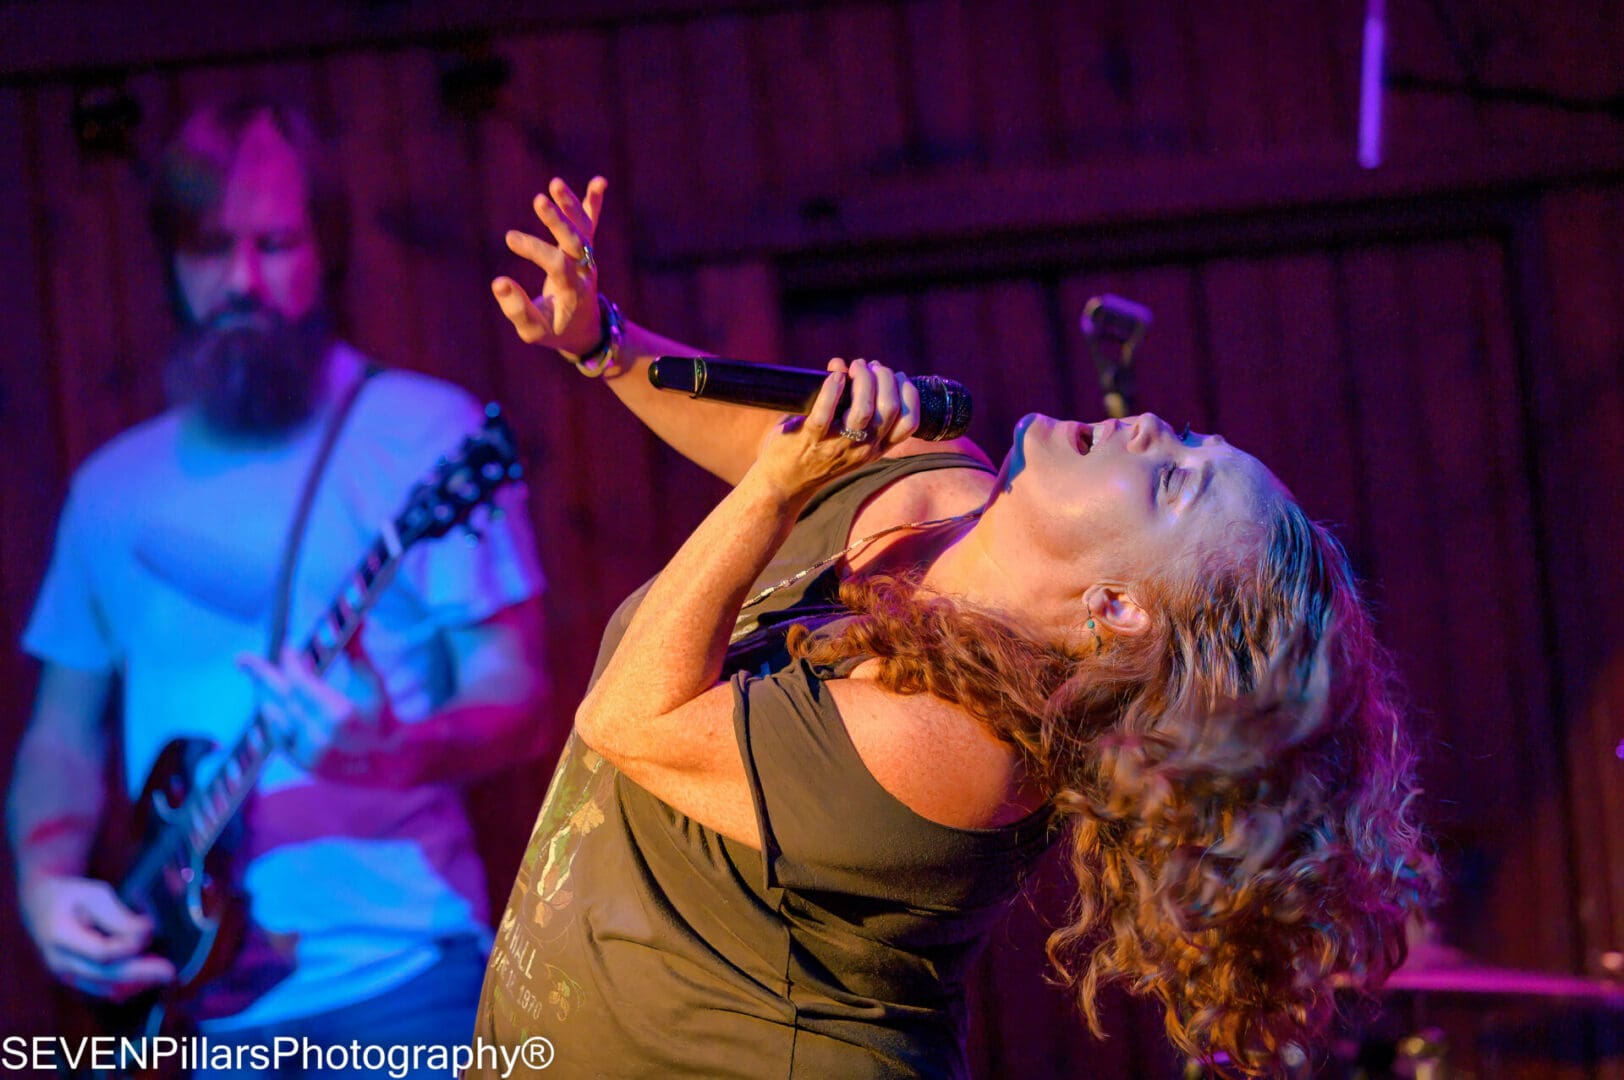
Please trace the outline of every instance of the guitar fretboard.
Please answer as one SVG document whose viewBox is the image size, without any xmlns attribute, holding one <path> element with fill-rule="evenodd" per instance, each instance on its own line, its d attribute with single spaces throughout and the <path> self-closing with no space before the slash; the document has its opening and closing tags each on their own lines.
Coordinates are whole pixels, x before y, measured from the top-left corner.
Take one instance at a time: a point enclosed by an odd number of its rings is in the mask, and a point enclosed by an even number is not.
<svg viewBox="0 0 1624 1080">
<path fill-rule="evenodd" d="M 210 850 L 255 785 L 278 741 L 263 716 L 257 713 L 207 781 L 196 786 L 178 811 L 171 829 L 166 832 L 167 843 L 154 845 L 126 881 L 126 889 L 141 889 L 163 865 L 180 857 L 201 857 Z M 394 575 L 403 551 L 393 522 L 378 536 L 325 613 L 300 652 L 318 674 L 325 673 L 354 635 L 360 623 Z"/>
</svg>

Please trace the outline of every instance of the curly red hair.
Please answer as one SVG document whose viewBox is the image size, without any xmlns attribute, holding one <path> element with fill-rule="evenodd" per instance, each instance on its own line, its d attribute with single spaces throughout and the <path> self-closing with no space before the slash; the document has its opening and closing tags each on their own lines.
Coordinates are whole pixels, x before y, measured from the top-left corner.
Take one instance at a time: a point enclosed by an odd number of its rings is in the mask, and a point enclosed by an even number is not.
<svg viewBox="0 0 1624 1080">
<path fill-rule="evenodd" d="M 1096 995 L 1115 980 L 1164 1003 L 1168 1036 L 1187 1054 L 1251 1077 L 1298 1071 L 1336 1013 L 1334 989 L 1372 990 L 1404 959 L 1406 924 L 1430 901 L 1435 870 L 1415 814 L 1414 756 L 1397 703 L 1391 662 L 1376 640 L 1343 550 L 1329 532 L 1283 499 L 1264 526 L 1260 558 L 1213 557 L 1189 582 L 1151 585 L 1150 631 L 1081 650 L 1029 641 L 996 615 L 919 591 L 916 578 L 877 576 L 846 581 L 841 598 L 858 617 L 820 632 L 792 631 L 791 651 L 819 663 L 865 654 L 881 659 L 881 684 L 898 693 L 929 693 L 960 705 L 1017 748 L 1069 827 L 1069 856 L 1079 889 L 1069 920 L 1049 937 L 1048 954 L 1062 980 L 1074 990 L 1093 1030 L 1101 1035 Z"/>
</svg>

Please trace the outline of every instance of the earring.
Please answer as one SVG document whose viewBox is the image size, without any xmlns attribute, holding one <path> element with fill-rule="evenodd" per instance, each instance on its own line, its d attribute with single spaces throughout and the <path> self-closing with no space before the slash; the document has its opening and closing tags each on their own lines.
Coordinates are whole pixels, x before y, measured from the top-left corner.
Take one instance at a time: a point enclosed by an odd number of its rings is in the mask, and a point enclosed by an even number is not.
<svg viewBox="0 0 1624 1080">
<path fill-rule="evenodd" d="M 1103 647 L 1103 642 L 1096 628 L 1095 619 L 1091 618 L 1085 623 L 1085 627 L 1089 630 L 1094 639 L 1096 646 L 1095 656 L 1099 654 Z"/>
</svg>

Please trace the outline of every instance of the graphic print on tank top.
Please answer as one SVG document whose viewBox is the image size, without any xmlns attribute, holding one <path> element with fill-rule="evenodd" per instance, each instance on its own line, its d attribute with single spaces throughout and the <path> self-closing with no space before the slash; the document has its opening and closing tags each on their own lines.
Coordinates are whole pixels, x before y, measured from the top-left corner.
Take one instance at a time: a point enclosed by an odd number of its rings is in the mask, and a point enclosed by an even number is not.
<svg viewBox="0 0 1624 1080">
<path fill-rule="evenodd" d="M 506 993 L 495 1000 L 515 1010 L 505 1020 L 524 1037 L 541 1033 L 548 1020 L 564 1021 L 581 1002 L 582 987 L 569 973 L 539 958 L 548 943 L 564 934 L 576 913 L 570 908 L 577 894 L 573 877 L 573 862 L 585 838 L 606 820 L 605 809 L 613 795 L 614 769 L 607 767 L 603 758 L 572 733 L 524 854 L 510 902 L 504 913 L 490 962 L 490 979 Z"/>
<path fill-rule="evenodd" d="M 589 1019 L 604 1009 L 602 959 L 594 954 L 594 935 L 604 931 L 616 942 L 649 940 L 649 918 L 637 908 L 637 882 L 646 872 L 619 803 L 618 770 L 571 732 L 531 834 L 499 926 L 482 994 L 477 1030 L 485 1037 L 514 1047 L 537 1035 L 549 1038 L 564 1052 L 566 1029 L 600 1031 Z M 751 595 L 769 585 L 779 586 L 770 597 L 741 614 L 724 666 L 724 678 L 742 669 L 765 675 L 787 664 L 783 634 L 792 623 L 814 626 L 846 614 L 837 597 L 839 569 L 822 563 L 848 546 L 853 518 L 867 496 L 903 475 L 939 468 L 987 468 L 959 453 L 941 453 L 877 462 L 830 485 L 809 506 L 772 564 L 751 588 Z M 589 688 L 596 682 L 652 581 L 628 596 L 608 622 Z"/>
</svg>

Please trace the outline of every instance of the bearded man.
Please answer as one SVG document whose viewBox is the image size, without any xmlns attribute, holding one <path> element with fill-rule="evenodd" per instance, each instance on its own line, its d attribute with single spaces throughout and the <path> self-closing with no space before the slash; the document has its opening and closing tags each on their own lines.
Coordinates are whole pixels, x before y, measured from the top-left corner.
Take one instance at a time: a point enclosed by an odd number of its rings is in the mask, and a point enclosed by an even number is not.
<svg viewBox="0 0 1624 1080">
<path fill-rule="evenodd" d="M 539 656 L 541 575 L 521 505 L 488 526 L 483 543 L 422 543 L 404 553 L 397 575 L 325 681 L 292 649 L 275 665 L 260 659 L 276 621 L 285 539 L 330 427 L 337 433 L 308 511 L 284 620 L 295 631 L 314 625 L 417 479 L 482 423 L 481 409 L 463 390 L 417 374 L 386 371 L 369 378 L 368 360 L 333 335 L 330 302 L 345 260 L 346 208 L 323 145 L 301 113 L 261 101 L 202 109 L 185 123 L 162 159 L 152 217 L 181 327 L 165 374 L 172 407 L 105 444 L 76 472 L 59 523 L 55 551 L 23 643 L 44 664 L 35 709 L 19 753 L 7 814 L 25 923 L 53 974 L 87 993 L 118 999 L 174 980 L 174 966 L 149 950 L 153 921 L 123 904 L 109 883 L 87 877 L 92 840 L 101 822 L 110 736 L 103 708 L 117 688 L 125 774 L 134 793 L 168 739 L 187 734 L 230 746 L 258 707 L 281 738 L 249 801 L 239 863 L 252 904 L 252 928 L 238 964 L 203 991 L 196 1005 L 211 1044 L 267 1045 L 288 1034 L 324 1045 L 464 1042 L 490 941 L 485 883 L 458 786 L 547 746 Z"/>
</svg>

